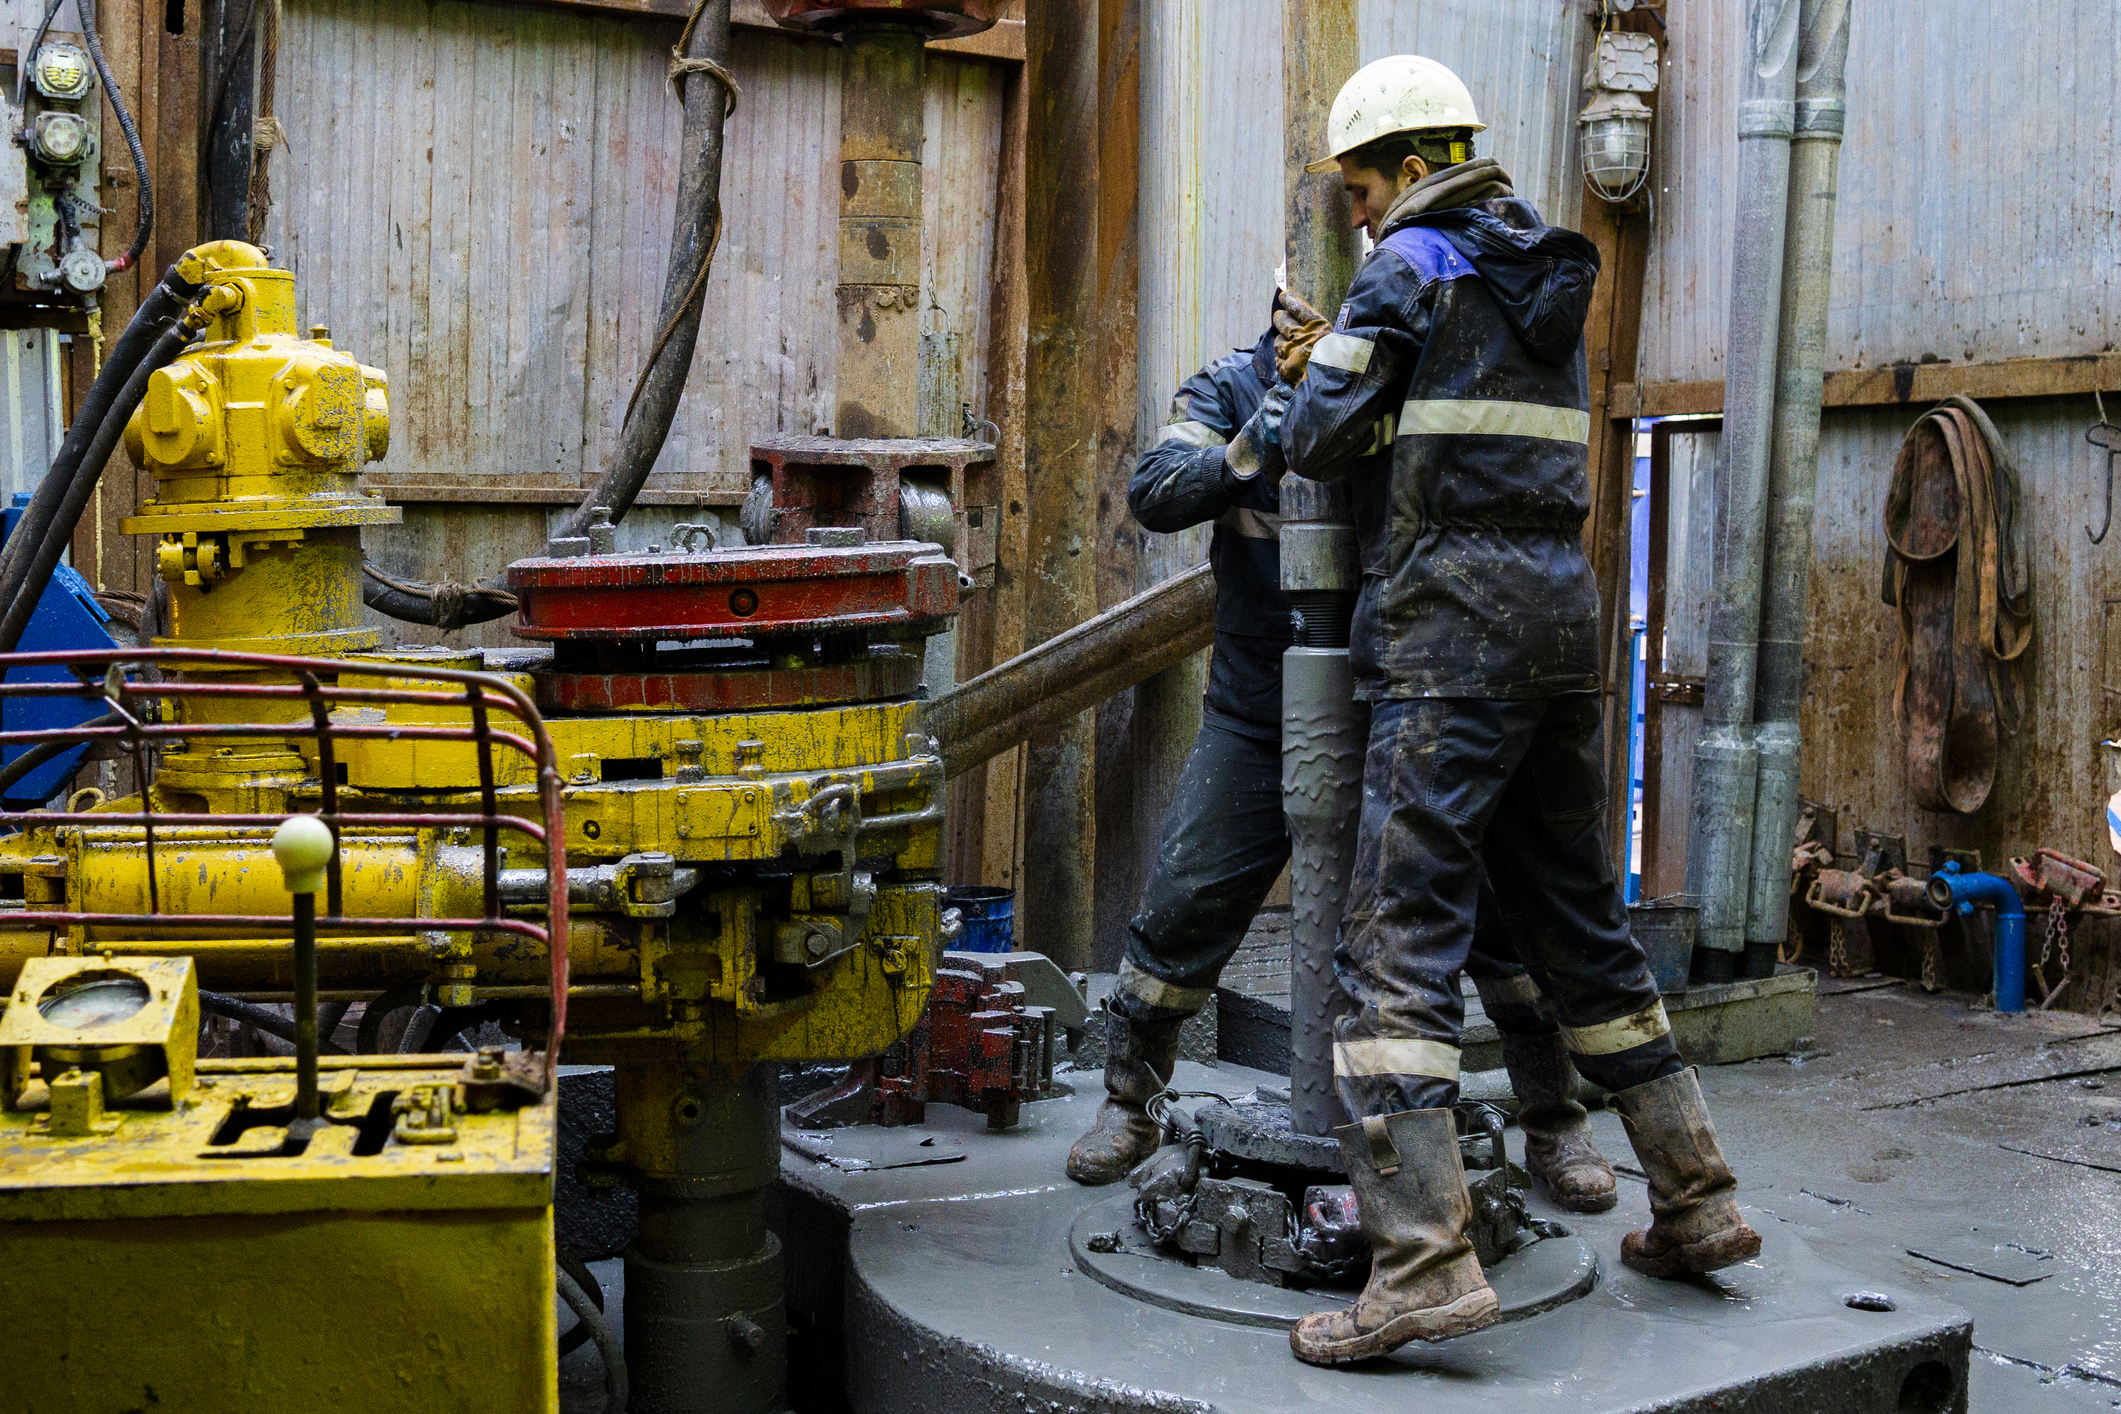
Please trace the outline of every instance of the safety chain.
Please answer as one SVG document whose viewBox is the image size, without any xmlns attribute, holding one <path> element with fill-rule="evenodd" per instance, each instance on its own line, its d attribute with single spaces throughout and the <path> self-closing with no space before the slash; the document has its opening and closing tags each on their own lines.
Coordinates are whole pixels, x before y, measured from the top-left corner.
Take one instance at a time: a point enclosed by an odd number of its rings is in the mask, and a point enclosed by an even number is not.
<svg viewBox="0 0 2121 1414">
<path fill-rule="evenodd" d="M 1839 917 L 1830 915 L 1828 966 L 1830 976 L 1843 977 L 1849 975 L 1846 940 L 1843 920 Z"/>
<path fill-rule="evenodd" d="M 2038 973 L 2042 987 L 2046 986 L 2046 965 L 2051 951 L 2058 950 L 2062 973 L 2061 978 L 2047 994 L 2041 1003 L 2039 1010 L 2049 1010 L 2070 982 L 2071 965 L 2070 944 L 2067 921 L 2067 907 L 2059 896 L 2050 902 L 2047 931 L 2044 937 Z"/>
<path fill-rule="evenodd" d="M 1925 991 L 1933 994 L 1943 990 L 1939 975 L 1939 947 L 1937 930 L 1925 930 L 1920 984 Z"/>
<path fill-rule="evenodd" d="M 1171 1243 L 1192 1219 L 1200 1199 L 1198 1184 L 1207 1149 L 1206 1137 L 1176 1105 L 1181 1093 L 1167 1087 L 1150 1098 L 1145 1107 L 1148 1116 L 1158 1124 L 1170 1142 L 1182 1145 L 1186 1152 L 1186 1166 L 1178 1181 L 1181 1198 L 1177 1201 L 1175 1218 L 1167 1224 L 1159 1219 L 1157 1196 L 1145 1190 L 1135 1199 L 1136 1220 L 1154 1243 L 1161 1244 Z"/>
</svg>

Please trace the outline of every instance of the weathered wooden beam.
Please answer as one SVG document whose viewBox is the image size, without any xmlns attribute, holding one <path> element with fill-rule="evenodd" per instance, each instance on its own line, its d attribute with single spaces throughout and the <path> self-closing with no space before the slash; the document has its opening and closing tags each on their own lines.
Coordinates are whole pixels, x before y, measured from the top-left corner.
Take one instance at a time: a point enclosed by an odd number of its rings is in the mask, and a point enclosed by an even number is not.
<svg viewBox="0 0 2121 1414">
<path fill-rule="evenodd" d="M 2090 354 L 1983 361 L 1890 364 L 1870 369 L 1831 371 L 1826 374 L 1823 406 L 1828 408 L 1905 405 L 1919 408 L 1957 393 L 1982 401 L 2088 395 L 2094 392 L 2121 389 L 2121 351 Z M 1718 380 L 1615 385 L 1609 407 L 1610 418 L 1721 415 L 1724 385 Z"/>
<path fill-rule="evenodd" d="M 1030 17 L 1026 68 L 1030 97 L 1026 190 L 1028 325 L 1026 440 L 1029 551 L 1024 622 L 1026 642 L 1045 642 L 1096 614 L 1095 499 L 1098 414 L 1098 193 L 1101 119 L 1097 0 L 1043 0 Z M 1094 794 L 1095 732 L 1088 717 L 1076 717 L 1029 739 L 1023 782 L 1024 834 L 1035 846 L 1027 850 L 1017 919 L 1023 945 L 1042 952 L 1069 970 L 1093 966 Z"/>
</svg>

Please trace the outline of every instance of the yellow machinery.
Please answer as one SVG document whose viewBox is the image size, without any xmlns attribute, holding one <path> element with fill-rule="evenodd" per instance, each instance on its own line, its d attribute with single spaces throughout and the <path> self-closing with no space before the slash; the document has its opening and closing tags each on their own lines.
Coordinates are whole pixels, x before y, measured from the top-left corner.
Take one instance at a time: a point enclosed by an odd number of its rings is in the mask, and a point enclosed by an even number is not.
<svg viewBox="0 0 2121 1414">
<path fill-rule="evenodd" d="M 473 920 L 541 917 L 565 863 L 566 1061 L 616 1065 L 619 1132 L 599 1144 L 592 1167 L 640 1193 L 641 1232 L 627 1254 L 626 1346 L 636 1409 L 777 1409 L 783 1373 L 779 1251 L 763 1222 L 763 1190 L 779 1169 L 771 1061 L 871 1057 L 912 1029 L 924 1008 L 943 932 L 939 854 L 944 769 L 917 702 L 921 638 L 948 627 L 960 586 L 941 546 L 873 535 L 884 523 L 836 524 L 817 496 L 789 524 L 801 542 L 713 550 L 695 533 L 666 553 L 611 554 L 607 529 L 510 568 L 524 634 L 551 652 L 381 651 L 360 617 L 358 528 L 398 514 L 357 488 L 356 472 L 388 445 L 383 375 L 293 326 L 293 279 L 253 247 L 227 241 L 199 249 L 201 342 L 153 377 L 126 440 L 158 492 L 125 527 L 156 536 L 174 630 L 157 648 L 330 657 L 330 671 L 182 653 L 162 670 L 214 693 L 171 696 L 168 721 L 103 729 L 112 740 L 163 748 L 146 797 L 112 801 L 85 815 L 14 818 L 27 828 L 0 841 L 0 895 L 26 910 L 162 918 L 31 927 L 0 914 L 0 975 L 111 950 L 132 959 L 187 958 L 207 991 L 275 998 L 294 983 L 288 939 L 258 929 L 189 927 L 175 916 L 280 914 L 265 817 L 320 811 L 337 824 L 338 869 L 316 949 L 326 992 L 443 1008 L 437 1037 L 475 1019 L 500 1019 L 533 1048 L 549 1035 L 548 958 L 522 934 Z M 35 1167 L 49 1137 L 12 1127 L 0 1184 L 16 1185 L 0 1221 L 36 1214 L 42 1196 L 125 1163 L 126 1144 L 189 1146 L 199 1137 L 179 1113 L 72 1140 L 65 1166 Z M 502 698 L 537 702 L 562 783 L 554 826 L 565 847 L 483 827 L 487 789 L 500 815 L 541 818 L 536 762 L 474 741 Z M 302 1178 L 263 1159 L 190 1184 L 158 1220 L 260 1221 Z M 367 1211 L 387 1188 L 386 1153 L 342 1173 L 334 1206 Z M 196 1255 L 174 1242 L 160 1275 L 135 1264 L 115 1285 L 189 1282 Z M 465 1190 L 515 1195 L 513 1171 L 445 1170 Z M 402 1085 L 354 1060 L 343 1105 Z M 549 1351 L 549 1314 L 506 1347 Z M 246 698 L 236 689 L 307 684 L 314 693 Z M 115 675 L 80 691 L 133 701 Z M 550 1305 L 548 1285 L 490 1301 Z M 264 1092 L 287 1078 L 269 1069 L 240 1082 Z M 515 1242 L 516 1217 L 502 1215 L 491 1242 Z M 380 927 L 414 916 L 467 926 Z M 344 1404 L 378 1408 L 344 1382 Z M 483 1153 L 466 1124 L 467 1165 Z"/>
</svg>

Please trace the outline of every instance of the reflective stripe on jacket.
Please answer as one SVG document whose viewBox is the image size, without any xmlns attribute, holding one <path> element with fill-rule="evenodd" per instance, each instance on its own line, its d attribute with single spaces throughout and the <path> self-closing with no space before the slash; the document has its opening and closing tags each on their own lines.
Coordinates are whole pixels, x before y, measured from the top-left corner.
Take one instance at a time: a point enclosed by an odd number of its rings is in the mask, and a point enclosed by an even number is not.
<svg viewBox="0 0 2121 1414">
<path fill-rule="evenodd" d="M 1543 226 L 1529 203 L 1507 198 L 1423 215 L 1390 230 L 1360 268 L 1330 336 L 1321 340 L 1282 427 L 1291 471 L 1351 485 L 1364 574 L 1350 651 L 1366 696 L 1532 697 L 1597 688 L 1599 602 L 1579 534 L 1588 511 L 1587 384 L 1580 329 L 1598 257 L 1582 236 Z"/>
</svg>

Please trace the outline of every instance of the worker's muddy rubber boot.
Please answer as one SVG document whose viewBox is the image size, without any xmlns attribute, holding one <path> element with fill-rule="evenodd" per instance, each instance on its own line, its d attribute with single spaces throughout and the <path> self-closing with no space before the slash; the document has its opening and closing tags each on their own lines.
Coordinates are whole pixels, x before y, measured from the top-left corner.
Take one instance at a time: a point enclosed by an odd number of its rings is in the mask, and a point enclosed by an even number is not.
<svg viewBox="0 0 2121 1414">
<path fill-rule="evenodd" d="M 1162 1128 L 1146 1114 L 1147 1101 L 1167 1086 L 1175 1068 L 1183 1017 L 1149 1022 L 1132 1022 L 1108 1008 L 1105 1017 L 1107 1056 L 1105 1071 L 1106 1099 L 1101 1105 L 1092 1128 L 1075 1143 L 1065 1166 L 1069 1177 L 1091 1187 L 1117 1182 L 1159 1147 Z"/>
<path fill-rule="evenodd" d="M 1569 1212 L 1593 1213 L 1611 1210 L 1618 1201 L 1614 1171 L 1592 1140 L 1584 1107 L 1573 1098 L 1575 1072 L 1557 1031 L 1532 1035 L 1503 1035 L 1504 1059 L 1514 1092 L 1521 1104 L 1516 1119 L 1525 1136 L 1526 1169 L 1545 1187 L 1556 1204 Z"/>
<path fill-rule="evenodd" d="M 1317 1365 L 1343 1365 L 1382 1356 L 1413 1340 L 1438 1341 L 1480 1329 L 1498 1320 L 1499 1304 L 1464 1233 L 1472 1214 L 1452 1113 L 1448 1108 L 1399 1112 L 1335 1130 L 1373 1257 L 1368 1282 L 1355 1302 L 1341 1310 L 1308 1314 L 1290 1332 L 1291 1349 L 1298 1359 Z"/>
<path fill-rule="evenodd" d="M 1614 1099 L 1648 1180 L 1653 1218 L 1650 1228 L 1628 1233 L 1622 1243 L 1622 1261 L 1631 1269 L 1655 1277 L 1710 1272 L 1757 1256 L 1762 1240 L 1740 1215 L 1735 1200 L 1735 1178 L 1722 1156 L 1692 1067 L 1615 1094 Z"/>
</svg>

